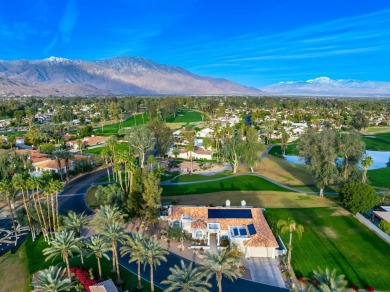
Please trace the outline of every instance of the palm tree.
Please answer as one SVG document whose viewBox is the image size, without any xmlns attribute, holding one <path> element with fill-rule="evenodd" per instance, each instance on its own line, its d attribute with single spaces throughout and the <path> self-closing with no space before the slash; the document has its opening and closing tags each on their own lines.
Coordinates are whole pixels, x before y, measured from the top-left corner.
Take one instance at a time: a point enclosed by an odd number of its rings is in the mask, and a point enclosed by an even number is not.
<svg viewBox="0 0 390 292">
<path fill-rule="evenodd" d="M 62 150 L 57 150 L 53 151 L 51 156 L 53 156 L 51 157 L 57 161 L 57 166 L 59 170 L 61 180 L 63 180 L 63 175 L 61 161 L 63 159 L 62 154 L 63 154 Z"/>
<path fill-rule="evenodd" d="M 49 268 L 38 272 L 37 278 L 33 281 L 32 285 L 34 289 L 33 292 L 43 291 L 44 292 L 52 292 L 69 291 L 69 288 L 72 288 L 73 286 L 70 279 L 65 277 L 65 273 L 66 273 L 65 269 L 59 268 L 54 266 L 50 266 Z"/>
<path fill-rule="evenodd" d="M 151 239 L 146 239 L 144 242 L 145 267 L 147 263 L 150 267 L 150 276 L 151 288 L 151 292 L 154 292 L 154 277 L 153 270 L 157 268 L 156 267 L 160 265 L 162 261 L 166 262 L 167 261 L 166 256 L 168 253 L 159 243 L 155 238 L 149 238 Z"/>
<path fill-rule="evenodd" d="M 292 218 L 288 218 L 287 220 L 282 219 L 278 220 L 277 224 L 277 228 L 280 229 L 280 233 L 283 234 L 289 231 L 290 235 L 288 247 L 288 264 L 289 270 L 291 267 L 291 262 L 292 242 L 292 235 L 294 231 L 297 233 L 299 238 L 301 238 L 304 231 L 304 227 L 301 225 L 296 223 Z"/>
<path fill-rule="evenodd" d="M 67 216 L 64 217 L 64 221 L 63 223 L 66 229 L 74 231 L 78 237 L 80 236 L 81 232 L 81 230 L 87 226 L 88 221 L 87 217 L 84 212 L 80 214 L 78 214 L 73 211 L 69 211 L 67 215 Z"/>
<path fill-rule="evenodd" d="M 57 231 L 59 228 L 59 213 L 58 208 L 59 206 L 58 201 L 58 197 L 59 193 L 63 190 L 63 185 L 61 181 L 52 179 L 49 182 L 49 187 L 50 185 L 51 192 L 55 193 L 55 209 L 56 217 Z"/>
<path fill-rule="evenodd" d="M 104 205 L 99 209 L 91 223 L 91 224 L 96 231 L 98 231 L 106 225 L 110 225 L 116 223 L 122 223 L 124 215 L 122 213 L 116 206 Z"/>
<path fill-rule="evenodd" d="M 123 283 L 123 282 L 120 277 L 120 273 L 118 255 L 118 250 L 117 245 L 118 241 L 122 243 L 123 242 L 125 238 L 125 234 L 120 224 L 118 223 L 114 223 L 112 224 L 103 226 L 101 233 L 111 244 L 111 248 L 113 256 L 113 271 L 116 271 L 117 275 L 117 283 L 119 284 Z"/>
<path fill-rule="evenodd" d="M 144 239 L 141 235 L 137 234 L 133 234 L 132 236 L 126 236 L 126 240 L 124 244 L 120 249 L 120 253 L 122 257 L 127 254 L 130 254 L 129 263 L 136 262 L 137 262 L 138 268 L 138 282 L 137 289 L 140 289 L 139 290 L 143 288 L 141 281 L 141 266 L 145 261 L 145 254 Z"/>
<path fill-rule="evenodd" d="M 96 258 L 98 263 L 99 279 L 102 279 L 102 275 L 100 259 L 104 256 L 108 261 L 109 259 L 109 255 L 108 257 L 107 253 L 110 249 L 110 245 L 104 238 L 99 235 L 93 235 L 89 240 L 87 243 L 87 248 L 94 254 Z"/>
<path fill-rule="evenodd" d="M 15 188 L 14 190 L 12 183 L 8 180 L 4 179 L 0 181 L 0 191 L 1 195 L 7 202 L 10 211 L 13 228 L 15 236 L 15 246 L 17 245 L 17 241 L 18 237 L 17 236 L 17 232 L 16 228 L 14 211 L 13 207 L 11 203 L 11 200 L 13 200 L 15 195 Z"/>
<path fill-rule="evenodd" d="M 21 190 L 23 199 L 23 202 L 26 213 L 29 226 L 32 236 L 33 242 L 35 239 L 31 218 L 28 206 L 27 204 L 26 195 L 28 195 L 28 189 L 27 180 L 22 177 L 22 175 L 16 174 L 12 177 L 12 183 L 14 187 L 15 188 Z"/>
<path fill-rule="evenodd" d="M 364 170 L 363 176 L 362 178 L 362 182 L 365 183 L 367 178 L 367 170 L 372 166 L 374 162 L 372 157 L 368 155 L 366 155 L 363 159 L 361 163 Z"/>
<path fill-rule="evenodd" d="M 42 214 L 42 210 L 39 198 L 39 193 L 35 192 L 32 196 L 35 211 L 37 216 L 38 222 L 45 240 L 45 242 L 49 240 L 45 223 L 45 219 Z M 39 191 L 40 184 L 40 180 L 38 178 L 34 177 L 29 177 L 27 180 L 26 184 L 28 188 L 34 191 L 37 186 Z"/>
<path fill-rule="evenodd" d="M 327 292 L 336 292 L 348 291 L 350 290 L 345 288 L 348 284 L 348 283 L 345 279 L 345 275 L 341 274 L 340 275 L 336 275 L 337 272 L 335 268 L 330 272 L 329 267 L 324 270 L 318 267 L 318 271 L 313 271 L 314 275 L 313 274 L 313 279 L 316 280 L 319 284 L 317 285 L 318 291 Z"/>
<path fill-rule="evenodd" d="M 101 158 L 104 160 L 106 167 L 108 177 L 108 181 L 109 183 L 111 182 L 109 167 L 109 160 L 110 152 L 108 148 L 103 148 L 100 154 Z"/>
<path fill-rule="evenodd" d="M 73 257 L 75 252 L 80 253 L 80 248 L 78 243 L 80 239 L 75 237 L 74 231 L 63 230 L 65 231 L 60 231 L 56 233 L 54 238 L 51 243 L 51 246 L 43 250 L 43 255 L 46 255 L 45 262 L 52 258 L 54 258 L 61 255 L 63 260 L 66 264 L 69 279 L 70 277 L 69 257 Z"/>
<path fill-rule="evenodd" d="M 211 253 L 206 253 L 205 256 L 204 263 L 205 269 L 208 273 L 215 274 L 218 288 L 218 292 L 222 292 L 222 277 L 223 275 L 232 281 L 241 275 L 241 271 L 235 268 L 234 265 L 236 261 L 236 257 L 231 254 L 230 250 L 218 250 L 217 252 Z"/>
<path fill-rule="evenodd" d="M 181 267 L 176 265 L 172 268 L 169 269 L 171 273 L 166 280 L 162 281 L 161 283 L 170 286 L 163 291 L 168 292 L 179 291 L 186 292 L 208 292 L 212 285 L 208 282 L 211 277 L 210 273 L 207 277 L 206 273 L 197 267 L 193 268 L 193 264 L 192 262 L 187 266 L 182 259 L 181 262 Z"/>
</svg>

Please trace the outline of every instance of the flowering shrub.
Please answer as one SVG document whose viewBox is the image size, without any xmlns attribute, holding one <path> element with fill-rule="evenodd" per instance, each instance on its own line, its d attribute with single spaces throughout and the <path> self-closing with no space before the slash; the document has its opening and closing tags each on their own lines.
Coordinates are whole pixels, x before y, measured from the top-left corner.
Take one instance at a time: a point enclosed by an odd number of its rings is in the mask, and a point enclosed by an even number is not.
<svg viewBox="0 0 390 292">
<path fill-rule="evenodd" d="M 367 286 L 366 289 L 368 291 L 375 291 L 375 288 L 372 286 Z"/>
<path fill-rule="evenodd" d="M 70 272 L 76 276 L 87 292 L 90 292 L 89 286 L 96 284 L 97 284 L 97 282 L 93 280 L 91 280 L 89 273 L 83 269 L 79 267 L 71 267 L 70 270 Z"/>
<path fill-rule="evenodd" d="M 359 289 L 359 287 L 355 285 L 352 285 L 351 288 L 352 289 L 355 291 L 358 291 Z"/>
</svg>

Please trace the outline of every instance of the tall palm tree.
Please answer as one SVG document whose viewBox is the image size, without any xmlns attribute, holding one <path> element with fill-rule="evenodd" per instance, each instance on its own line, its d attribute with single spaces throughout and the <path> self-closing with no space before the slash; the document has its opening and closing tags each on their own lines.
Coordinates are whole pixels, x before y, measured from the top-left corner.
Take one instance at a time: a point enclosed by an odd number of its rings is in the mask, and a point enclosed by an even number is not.
<svg viewBox="0 0 390 292">
<path fill-rule="evenodd" d="M 63 185 L 61 181 L 52 179 L 49 182 L 50 188 L 53 194 L 54 192 L 55 196 L 55 206 L 56 220 L 57 227 L 56 225 L 57 231 L 59 228 L 59 212 L 58 208 L 59 206 L 58 201 L 58 197 L 59 193 L 63 190 Z"/>
<path fill-rule="evenodd" d="M 182 259 L 180 267 L 176 265 L 172 268 L 169 269 L 171 273 L 166 280 L 162 281 L 161 283 L 170 286 L 163 291 L 168 292 L 179 291 L 186 292 L 208 292 L 212 286 L 209 282 L 211 275 L 207 275 L 206 272 L 197 267 L 193 268 L 193 264 L 192 262 L 187 266 Z"/>
<path fill-rule="evenodd" d="M 12 183 L 14 187 L 15 188 L 21 190 L 23 199 L 23 204 L 25 209 L 28 222 L 29 226 L 32 236 L 33 241 L 35 240 L 31 218 L 29 210 L 27 203 L 26 196 L 28 196 L 28 189 L 27 180 L 22 177 L 22 175 L 16 174 L 12 177 Z"/>
<path fill-rule="evenodd" d="M 66 264 L 69 279 L 70 277 L 69 257 L 73 257 L 75 253 L 80 253 L 80 248 L 78 243 L 80 239 L 75 237 L 74 231 L 63 230 L 65 231 L 60 231 L 56 233 L 54 238 L 51 243 L 51 246 L 43 250 L 43 255 L 46 255 L 45 261 L 48 261 L 50 259 L 55 258 L 61 254 L 63 260 Z"/>
<path fill-rule="evenodd" d="M 40 180 L 35 177 L 29 177 L 26 183 L 28 188 L 33 191 L 32 197 L 34 205 L 34 207 L 37 217 L 40 228 L 44 237 L 45 241 L 49 241 L 49 240 L 45 223 L 45 219 L 42 215 L 42 210 L 39 198 L 39 193 L 37 196 L 37 191 L 36 193 L 35 188 L 40 186 Z M 38 190 L 39 192 L 39 187 Z"/>
<path fill-rule="evenodd" d="M 290 234 L 288 248 L 288 264 L 289 270 L 291 267 L 291 262 L 292 242 L 292 236 L 293 232 L 296 232 L 299 238 L 301 238 L 304 231 L 304 227 L 301 225 L 296 223 L 292 218 L 288 218 L 287 220 L 282 219 L 278 220 L 277 224 L 277 228 L 279 229 L 281 234 L 283 234 L 289 232 Z"/>
<path fill-rule="evenodd" d="M 69 177 L 70 161 L 74 156 L 70 151 L 66 150 L 61 150 L 63 151 L 62 158 L 63 158 L 65 162 L 66 176 L 66 181 L 69 182 Z"/>
<path fill-rule="evenodd" d="M 226 277 L 232 281 L 241 275 L 241 271 L 235 268 L 234 265 L 236 261 L 236 257 L 231 254 L 230 250 L 218 250 L 217 252 L 211 253 L 206 253 L 205 256 L 204 263 L 205 269 L 208 273 L 215 274 L 218 288 L 218 292 L 222 292 L 222 276 Z"/>
<path fill-rule="evenodd" d="M 34 280 L 32 284 L 33 288 L 33 292 L 43 291 L 44 292 L 52 292 L 69 291 L 69 288 L 72 288 L 73 286 L 69 278 L 65 277 L 66 270 L 64 269 L 53 266 L 51 266 L 47 269 L 39 271 L 37 276 L 35 280 Z"/>
<path fill-rule="evenodd" d="M 88 221 L 87 217 L 84 212 L 80 214 L 78 214 L 73 211 L 69 211 L 67 215 L 67 216 L 64 217 L 64 221 L 63 222 L 65 228 L 69 230 L 72 230 L 77 234 L 75 235 L 79 237 L 81 234 L 81 230 L 87 226 Z"/>
<path fill-rule="evenodd" d="M 107 253 L 110 249 L 110 245 L 102 236 L 98 235 L 92 235 L 87 243 L 87 248 L 94 254 L 96 258 L 98 263 L 99 279 L 102 279 L 101 263 L 100 262 L 101 258 L 105 257 L 108 261 L 109 259 L 109 255 L 108 257 Z"/>
<path fill-rule="evenodd" d="M 61 180 L 63 180 L 63 175 L 61 161 L 63 159 L 62 154 L 63 154 L 62 150 L 58 149 L 58 150 L 53 151 L 51 156 L 53 156 L 51 157 L 57 161 L 57 166 L 59 170 Z"/>
<path fill-rule="evenodd" d="M 149 239 L 145 239 L 144 243 L 144 247 L 145 265 L 148 264 L 150 268 L 150 276 L 151 288 L 151 292 L 154 292 L 154 269 L 161 264 L 162 261 L 166 262 L 167 261 L 166 256 L 168 253 L 159 243 L 155 238 L 151 238 Z"/>
<path fill-rule="evenodd" d="M 125 255 L 130 254 L 129 263 L 136 262 L 137 262 L 138 268 L 138 280 L 137 289 L 140 289 L 139 290 L 143 288 L 141 281 L 141 266 L 145 261 L 145 254 L 144 239 L 141 235 L 137 234 L 133 234 L 132 236 L 126 236 L 126 239 L 123 246 L 121 247 L 120 248 L 120 253 L 122 257 Z"/>
<path fill-rule="evenodd" d="M 345 276 L 343 274 L 337 275 L 336 276 L 337 271 L 334 268 L 331 272 L 328 267 L 324 270 L 318 267 L 318 270 L 313 271 L 314 274 L 313 277 L 314 280 L 318 281 L 319 284 L 317 285 L 318 291 L 325 292 L 335 292 L 350 291 L 346 287 L 349 283 L 345 280 Z"/>
<path fill-rule="evenodd" d="M 107 147 L 103 148 L 100 154 L 101 158 L 104 160 L 106 167 L 108 177 L 108 181 L 109 183 L 111 182 L 109 167 L 109 161 L 110 151 Z"/>
<path fill-rule="evenodd" d="M 374 162 L 372 157 L 368 155 L 366 155 L 363 159 L 361 163 L 364 170 L 363 176 L 362 178 L 362 182 L 365 183 L 366 183 L 367 175 L 367 170 L 372 166 Z"/>
<path fill-rule="evenodd" d="M 101 233 L 111 244 L 111 248 L 113 256 L 113 271 L 116 271 L 117 275 L 117 283 L 119 284 L 123 283 L 123 282 L 120 277 L 120 273 L 118 256 L 118 252 L 117 243 L 119 242 L 123 242 L 125 238 L 125 234 L 121 225 L 117 223 L 113 223 L 113 224 L 103 226 Z"/>
<path fill-rule="evenodd" d="M 11 201 L 14 200 L 15 194 L 15 190 L 12 185 L 11 181 L 7 180 L 8 179 L 4 179 L 0 181 L 0 193 L 3 198 L 7 201 L 8 207 L 10 211 L 12 223 L 13 228 L 15 236 L 15 247 L 17 244 L 17 239 L 18 241 L 16 226 L 15 222 L 15 218 L 13 206 L 12 207 Z"/>
</svg>

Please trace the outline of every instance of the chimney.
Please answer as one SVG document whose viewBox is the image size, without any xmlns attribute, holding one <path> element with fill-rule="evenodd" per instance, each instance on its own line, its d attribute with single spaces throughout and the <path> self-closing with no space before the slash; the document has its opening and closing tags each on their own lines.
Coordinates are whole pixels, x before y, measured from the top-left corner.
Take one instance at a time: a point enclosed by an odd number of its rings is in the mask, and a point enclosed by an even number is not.
<svg viewBox="0 0 390 292">
<path fill-rule="evenodd" d="M 246 207 L 246 202 L 247 201 L 243 200 L 241 202 L 241 207 Z"/>
<path fill-rule="evenodd" d="M 230 200 L 226 200 L 226 207 L 230 207 Z"/>
</svg>

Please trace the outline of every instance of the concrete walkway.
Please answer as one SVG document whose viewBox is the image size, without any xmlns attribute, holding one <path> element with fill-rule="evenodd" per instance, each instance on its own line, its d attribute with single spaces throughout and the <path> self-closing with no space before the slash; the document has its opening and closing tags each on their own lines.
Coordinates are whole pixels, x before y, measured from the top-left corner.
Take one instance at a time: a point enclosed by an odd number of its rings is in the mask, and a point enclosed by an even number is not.
<svg viewBox="0 0 390 292">
<path fill-rule="evenodd" d="M 243 264 L 246 268 L 250 270 L 252 281 L 269 285 L 278 286 L 276 287 L 286 288 L 286 285 L 282 277 L 279 267 L 279 260 L 270 258 L 251 258 L 249 259 L 243 259 Z"/>
</svg>

